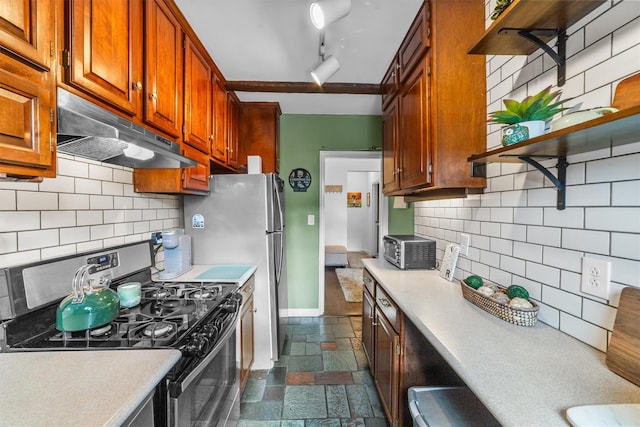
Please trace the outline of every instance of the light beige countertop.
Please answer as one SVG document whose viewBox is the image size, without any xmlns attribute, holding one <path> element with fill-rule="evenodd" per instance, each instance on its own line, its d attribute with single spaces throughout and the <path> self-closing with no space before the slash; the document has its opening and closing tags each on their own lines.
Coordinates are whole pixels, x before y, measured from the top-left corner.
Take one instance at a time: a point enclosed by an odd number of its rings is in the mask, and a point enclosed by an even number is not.
<svg viewBox="0 0 640 427">
<path fill-rule="evenodd" d="M 0 426 L 119 426 L 135 411 L 154 388 L 180 358 L 180 352 L 172 349 L 152 349 L 146 350 L 47 351 L 0 353 Z"/>
<path fill-rule="evenodd" d="M 532 327 L 516 326 L 491 315 L 463 298 L 459 281 L 449 282 L 441 278 L 438 270 L 419 270 L 401 271 L 382 259 L 363 259 L 364 265 L 394 300 L 406 315 L 439 352 L 502 425 L 509 426 L 536 426 L 569 425 L 565 411 L 573 406 L 625 403 L 640 403 L 640 388 L 609 370 L 605 362 L 605 354 L 539 321 Z"/>
</svg>

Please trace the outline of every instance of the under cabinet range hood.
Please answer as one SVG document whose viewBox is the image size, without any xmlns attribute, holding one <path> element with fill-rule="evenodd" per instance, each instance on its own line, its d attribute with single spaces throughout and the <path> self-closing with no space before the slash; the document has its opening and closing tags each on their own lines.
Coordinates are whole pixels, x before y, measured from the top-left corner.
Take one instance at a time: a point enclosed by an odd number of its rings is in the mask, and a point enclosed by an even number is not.
<svg viewBox="0 0 640 427">
<path fill-rule="evenodd" d="M 180 168 L 196 166 L 197 162 L 180 154 L 180 145 L 151 132 L 138 125 L 61 88 L 57 88 L 57 150 L 60 152 L 132 168 Z"/>
</svg>

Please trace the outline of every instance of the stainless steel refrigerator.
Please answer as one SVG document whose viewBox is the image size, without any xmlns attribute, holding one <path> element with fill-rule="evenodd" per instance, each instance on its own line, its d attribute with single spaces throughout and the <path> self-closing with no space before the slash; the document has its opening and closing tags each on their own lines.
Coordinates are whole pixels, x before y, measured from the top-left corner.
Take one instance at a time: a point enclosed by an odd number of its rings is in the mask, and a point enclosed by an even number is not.
<svg viewBox="0 0 640 427">
<path fill-rule="evenodd" d="M 185 233 L 191 235 L 193 264 L 257 264 L 254 298 L 255 315 L 254 319 L 255 355 L 253 370 L 270 369 L 282 351 L 287 325 L 286 311 L 288 307 L 287 296 L 284 213 L 284 183 L 276 174 L 236 174 L 232 175 L 213 175 L 210 179 L 210 194 L 206 196 L 184 196 L 184 211 Z"/>
</svg>

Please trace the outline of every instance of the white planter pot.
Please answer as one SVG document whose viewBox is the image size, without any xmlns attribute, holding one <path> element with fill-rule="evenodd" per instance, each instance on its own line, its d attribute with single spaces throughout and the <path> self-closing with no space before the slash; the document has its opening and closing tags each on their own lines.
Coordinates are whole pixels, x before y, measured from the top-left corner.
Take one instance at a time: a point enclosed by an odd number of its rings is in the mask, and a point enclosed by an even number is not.
<svg viewBox="0 0 640 427">
<path fill-rule="evenodd" d="M 545 133 L 545 129 L 546 123 L 544 120 L 535 120 L 533 121 L 527 121 L 519 123 L 522 126 L 526 126 L 529 131 L 529 138 L 533 138 L 541 135 Z"/>
</svg>

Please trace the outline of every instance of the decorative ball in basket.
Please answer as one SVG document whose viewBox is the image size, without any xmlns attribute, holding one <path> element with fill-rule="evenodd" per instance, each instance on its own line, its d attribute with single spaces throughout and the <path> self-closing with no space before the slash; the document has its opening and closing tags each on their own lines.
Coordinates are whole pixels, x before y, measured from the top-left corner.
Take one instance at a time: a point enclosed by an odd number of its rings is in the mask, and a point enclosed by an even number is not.
<svg viewBox="0 0 640 427">
<path fill-rule="evenodd" d="M 480 276 L 472 275 L 460 282 L 463 296 L 467 300 L 491 314 L 510 323 L 521 326 L 532 326 L 536 324 L 539 307 L 535 302 L 529 299 L 528 291 L 524 288 L 518 285 L 512 285 L 507 288 L 502 287 L 492 283 L 484 281 Z"/>
</svg>

